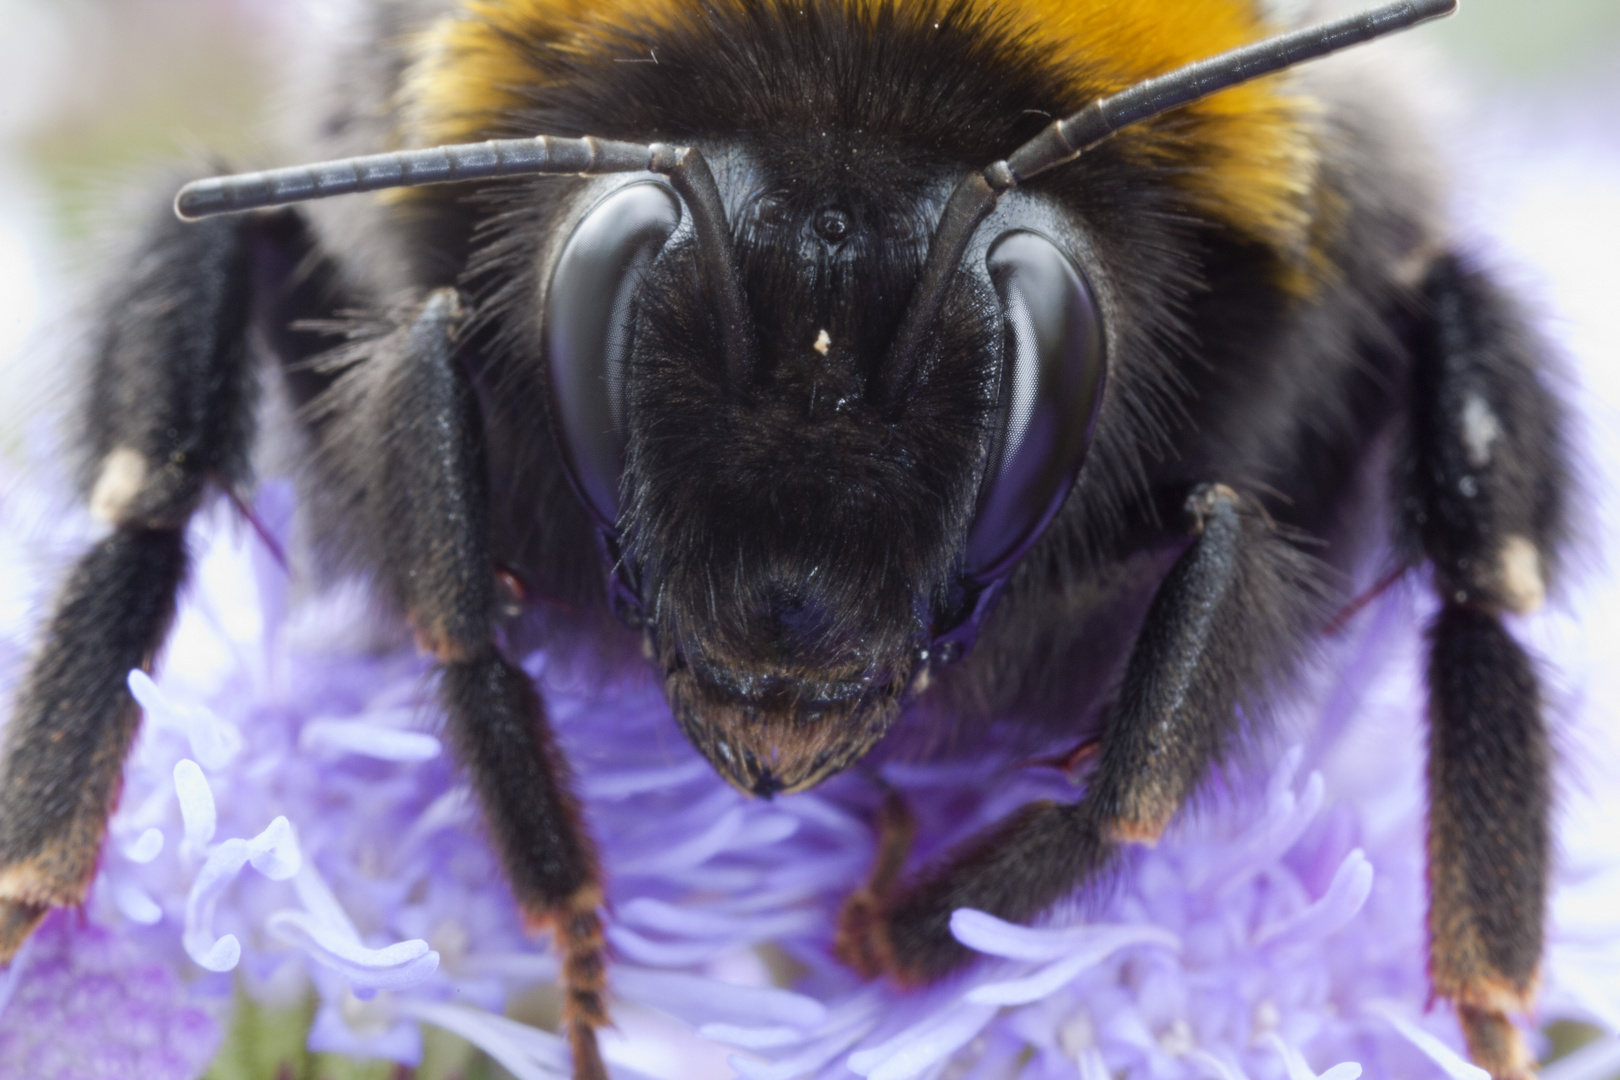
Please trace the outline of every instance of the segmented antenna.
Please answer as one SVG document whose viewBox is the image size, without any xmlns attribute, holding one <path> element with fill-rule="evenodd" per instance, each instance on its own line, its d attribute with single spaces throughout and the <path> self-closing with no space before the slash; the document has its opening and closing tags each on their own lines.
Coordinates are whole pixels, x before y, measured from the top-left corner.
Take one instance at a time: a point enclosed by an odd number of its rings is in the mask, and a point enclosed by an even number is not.
<svg viewBox="0 0 1620 1080">
<path fill-rule="evenodd" d="M 183 220 L 268 208 L 345 194 L 505 177 L 551 174 L 587 175 L 642 171 L 668 173 L 683 161 L 690 149 L 656 143 L 647 145 L 590 138 L 573 139 L 544 136 L 528 139 L 497 140 L 354 157 L 315 164 L 204 179 L 184 185 L 175 199 L 175 211 Z"/>
<path fill-rule="evenodd" d="M 1071 116 L 1055 121 L 1005 161 L 1018 183 L 1072 159 L 1123 128 L 1208 96 L 1216 92 L 1455 12 L 1458 0 L 1401 0 L 1384 6 L 1277 36 L 1191 64 L 1143 82 L 1095 102 Z"/>
<path fill-rule="evenodd" d="M 1254 43 L 1182 67 L 1098 100 L 1070 116 L 1053 122 L 1007 158 L 963 179 L 954 190 L 936 228 L 913 299 L 886 363 L 884 389 L 890 408 L 897 408 L 908 399 L 916 376 L 921 341 L 942 310 L 955 270 L 980 222 L 992 211 L 1002 193 L 1045 171 L 1072 160 L 1121 129 L 1237 85 L 1454 12 L 1458 0 L 1399 0 L 1384 6 Z"/>
<path fill-rule="evenodd" d="M 648 171 L 666 175 L 690 209 L 705 275 L 713 293 L 728 373 L 734 386 L 741 386 L 752 370 L 751 337 L 721 194 L 705 159 L 695 148 L 658 143 L 640 144 L 587 137 L 578 139 L 541 136 L 529 139 L 497 140 L 364 156 L 265 171 L 203 179 L 185 185 L 176 196 L 175 211 L 183 220 L 262 209 L 345 194 L 496 178 L 541 175 L 596 175 Z"/>
</svg>

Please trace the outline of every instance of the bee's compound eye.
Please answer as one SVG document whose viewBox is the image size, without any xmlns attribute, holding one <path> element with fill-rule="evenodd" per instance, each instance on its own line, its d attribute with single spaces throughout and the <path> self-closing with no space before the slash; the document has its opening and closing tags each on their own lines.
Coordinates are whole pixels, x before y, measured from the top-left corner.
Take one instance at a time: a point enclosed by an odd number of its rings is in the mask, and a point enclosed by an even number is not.
<svg viewBox="0 0 1620 1080">
<path fill-rule="evenodd" d="M 561 252 L 544 299 L 544 334 L 552 423 L 572 485 L 598 526 L 611 531 L 618 517 L 618 496 L 625 449 L 624 382 L 633 329 L 634 301 L 641 277 L 680 222 L 681 207 L 673 191 L 661 183 L 643 182 L 618 189 L 593 207 L 578 223 Z"/>
<path fill-rule="evenodd" d="M 989 250 L 986 264 L 1003 313 L 1004 352 L 992 446 L 967 547 L 966 572 L 982 584 L 1001 576 L 1030 548 L 1060 507 L 1080 469 L 1092 437 L 1105 374 L 1104 340 L 1100 316 L 1087 282 L 1070 258 L 1051 241 L 1031 231 L 1011 231 L 1000 236 Z"/>
</svg>

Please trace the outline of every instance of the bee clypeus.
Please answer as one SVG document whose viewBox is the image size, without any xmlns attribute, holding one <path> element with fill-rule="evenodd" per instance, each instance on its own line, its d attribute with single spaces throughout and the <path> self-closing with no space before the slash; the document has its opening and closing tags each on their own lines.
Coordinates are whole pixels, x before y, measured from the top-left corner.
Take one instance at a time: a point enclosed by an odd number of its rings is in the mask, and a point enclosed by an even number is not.
<svg viewBox="0 0 1620 1080">
<path fill-rule="evenodd" d="M 1507 1015 L 1528 1005 L 1536 984 L 1548 860 L 1548 750 L 1535 671 L 1500 619 L 1539 604 L 1557 562 L 1568 484 L 1559 404 L 1541 384 L 1539 346 L 1503 289 L 1453 251 L 1421 141 L 1396 100 L 1330 69 L 1279 70 L 1451 10 L 1455 0 L 1408 0 L 1313 28 L 1274 35 L 1250 0 L 600 0 L 377 2 L 365 46 L 340 57 L 306 151 L 325 164 L 198 181 L 152 213 L 134 259 L 102 298 L 86 405 L 87 500 L 110 528 L 69 575 L 8 729 L 0 812 L 0 954 L 9 958 L 49 909 L 83 900 L 138 719 L 124 676 L 160 653 L 186 566 L 183 528 L 207 491 L 247 485 L 259 351 L 269 352 L 308 433 L 317 542 L 372 573 L 437 663 L 447 727 L 522 912 L 561 947 L 576 1077 L 604 1077 L 593 1029 L 607 1021 L 598 865 L 534 687 L 504 648 L 577 642 L 660 676 L 675 720 L 724 778 L 760 797 L 805 789 L 861 760 L 902 713 L 966 727 L 1002 718 L 1068 732 L 1091 767 L 1078 802 L 1032 804 L 916 875 L 904 876 L 904 808 L 890 806 L 886 856 L 841 915 L 838 955 L 865 975 L 928 982 L 969 960 L 947 926 L 959 906 L 1026 921 L 1093 881 L 1130 845 L 1154 842 L 1212 769 L 1255 735 L 1265 696 L 1285 684 L 1370 550 L 1430 564 L 1440 604 L 1429 634 L 1431 980 L 1457 1007 L 1474 1059 L 1503 1080 L 1532 1065 Z"/>
</svg>

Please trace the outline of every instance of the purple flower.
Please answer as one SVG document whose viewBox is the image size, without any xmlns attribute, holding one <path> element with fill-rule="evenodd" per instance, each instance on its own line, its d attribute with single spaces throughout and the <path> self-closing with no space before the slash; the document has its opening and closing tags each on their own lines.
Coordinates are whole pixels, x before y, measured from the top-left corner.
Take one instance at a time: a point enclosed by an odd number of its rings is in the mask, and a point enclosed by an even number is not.
<svg viewBox="0 0 1620 1080">
<path fill-rule="evenodd" d="M 987 958 L 960 978 L 914 994 L 860 984 L 829 957 L 834 912 L 872 858 L 875 787 L 857 774 L 773 803 L 748 800 L 723 784 L 678 735 L 652 682 L 610 684 L 537 655 L 527 659 L 573 762 L 609 875 L 617 1030 L 605 1033 L 605 1053 L 623 1077 L 739 1075 L 755 1080 L 858 1076 L 887 1080 L 955 1074 L 990 1077 L 1022 1060 L 1035 1076 L 1307 1080 L 1311 1077 L 1481 1075 L 1458 1056 L 1457 1026 L 1443 1007 L 1425 1013 L 1418 588 L 1386 596 L 1321 666 L 1322 682 L 1283 728 L 1302 743 L 1279 754 L 1265 784 L 1220 787 L 1158 847 L 1135 858 L 1105 901 L 1022 928 L 967 909 L 956 914 L 952 932 Z M 310 1048 L 418 1063 L 423 1023 L 457 1031 L 525 1078 L 567 1074 L 562 1040 L 499 1015 L 513 991 L 556 978 L 553 955 L 525 940 L 462 783 L 437 740 L 427 667 L 406 648 L 370 649 L 374 629 L 362 589 L 338 589 L 295 608 L 269 550 L 221 503 L 196 525 L 197 578 L 158 680 L 131 673 L 130 688 L 147 713 L 81 932 L 59 915 L 12 972 L 13 1001 L 0 1016 L 0 1048 L 51 1043 L 27 1003 L 94 997 L 105 969 L 38 960 L 116 944 L 168 994 L 98 997 L 96 1037 L 109 1061 L 139 1050 L 132 1033 L 165 1024 L 176 1077 L 197 1073 L 219 1037 L 203 1001 L 213 972 L 234 971 L 248 995 L 272 1005 L 314 989 L 322 1001 L 309 1037 Z M 912 803 L 932 851 L 970 834 L 1031 797 L 1074 795 L 1060 773 L 1020 768 L 993 755 L 966 762 L 885 766 L 885 777 Z M 1548 1004 L 1601 1021 L 1620 981 L 1599 966 L 1561 963 L 1565 941 L 1554 926 Z M 781 948 L 806 969 L 794 991 L 774 987 L 757 946 Z M 259 516 L 281 531 L 292 518 L 290 490 L 272 483 L 260 495 Z M 1592 854 L 1609 875 L 1620 865 L 1612 848 Z"/>
</svg>

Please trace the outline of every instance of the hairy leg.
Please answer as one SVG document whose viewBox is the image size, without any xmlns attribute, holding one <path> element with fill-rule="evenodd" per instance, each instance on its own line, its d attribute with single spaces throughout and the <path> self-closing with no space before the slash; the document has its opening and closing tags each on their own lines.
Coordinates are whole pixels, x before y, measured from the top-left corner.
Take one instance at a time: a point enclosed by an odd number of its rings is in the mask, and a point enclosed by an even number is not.
<svg viewBox="0 0 1620 1080">
<path fill-rule="evenodd" d="M 949 933 L 950 914 L 959 907 L 973 907 L 1013 921 L 1028 920 L 1104 871 L 1122 844 L 1156 842 L 1173 815 L 1241 733 L 1240 703 L 1253 704 L 1269 680 L 1283 675 L 1296 657 L 1304 629 L 1318 615 L 1313 566 L 1275 527 L 1259 507 L 1222 485 L 1204 485 L 1186 503 L 1195 538 L 1155 595 L 1130 660 L 1119 699 L 1111 710 L 1085 795 L 1077 805 L 1043 802 L 1028 805 L 945 857 L 914 882 L 891 888 L 874 919 L 864 890 L 846 908 L 838 947 L 844 961 L 869 976 L 887 972 L 906 982 L 929 981 L 947 973 L 972 957 Z"/>
<path fill-rule="evenodd" d="M 1409 443 L 1400 474 L 1407 544 L 1430 558 L 1443 607 L 1430 629 L 1429 792 L 1430 973 L 1435 992 L 1456 1002 L 1474 1060 L 1500 1080 L 1530 1075 L 1534 1059 L 1508 1015 L 1528 1009 L 1536 991 L 1550 855 L 1550 755 L 1539 682 L 1530 658 L 1501 624 L 1503 612 L 1525 612 L 1541 604 L 1561 541 L 1569 486 L 1560 406 L 1539 378 L 1539 346 L 1510 302 L 1487 278 L 1450 256 L 1437 261 L 1424 284 L 1425 311 L 1415 342 Z"/>
<path fill-rule="evenodd" d="M 480 801 L 491 838 L 529 926 L 550 929 L 563 957 L 566 1000 L 564 1021 L 574 1053 L 577 1080 L 606 1080 L 593 1029 L 606 1023 L 604 947 L 598 910 L 602 897 L 595 850 L 583 827 L 564 758 L 553 745 L 540 699 L 526 674 L 496 646 L 497 572 L 489 551 L 489 502 L 477 403 L 454 347 L 461 306 L 452 289 L 432 293 L 406 323 L 358 345 L 347 354 L 348 366 L 316 409 L 331 481 L 349 499 L 359 542 L 413 625 L 421 646 L 440 661 L 440 697 L 447 714 L 448 735 Z"/>
<path fill-rule="evenodd" d="M 94 871 L 108 817 L 118 798 L 123 760 L 138 728 L 139 712 L 124 681 L 132 667 L 150 669 L 164 641 L 186 569 L 183 529 L 210 481 L 232 486 L 246 480 L 254 395 L 245 339 L 252 301 L 250 239 L 242 220 L 183 225 L 164 204 L 142 231 L 133 263 L 102 298 L 92 341 L 91 384 L 82 419 L 91 456 L 90 509 L 113 530 L 84 555 L 66 582 L 6 729 L 3 778 L 0 782 L 0 961 L 9 959 L 51 907 L 81 903 Z"/>
</svg>

